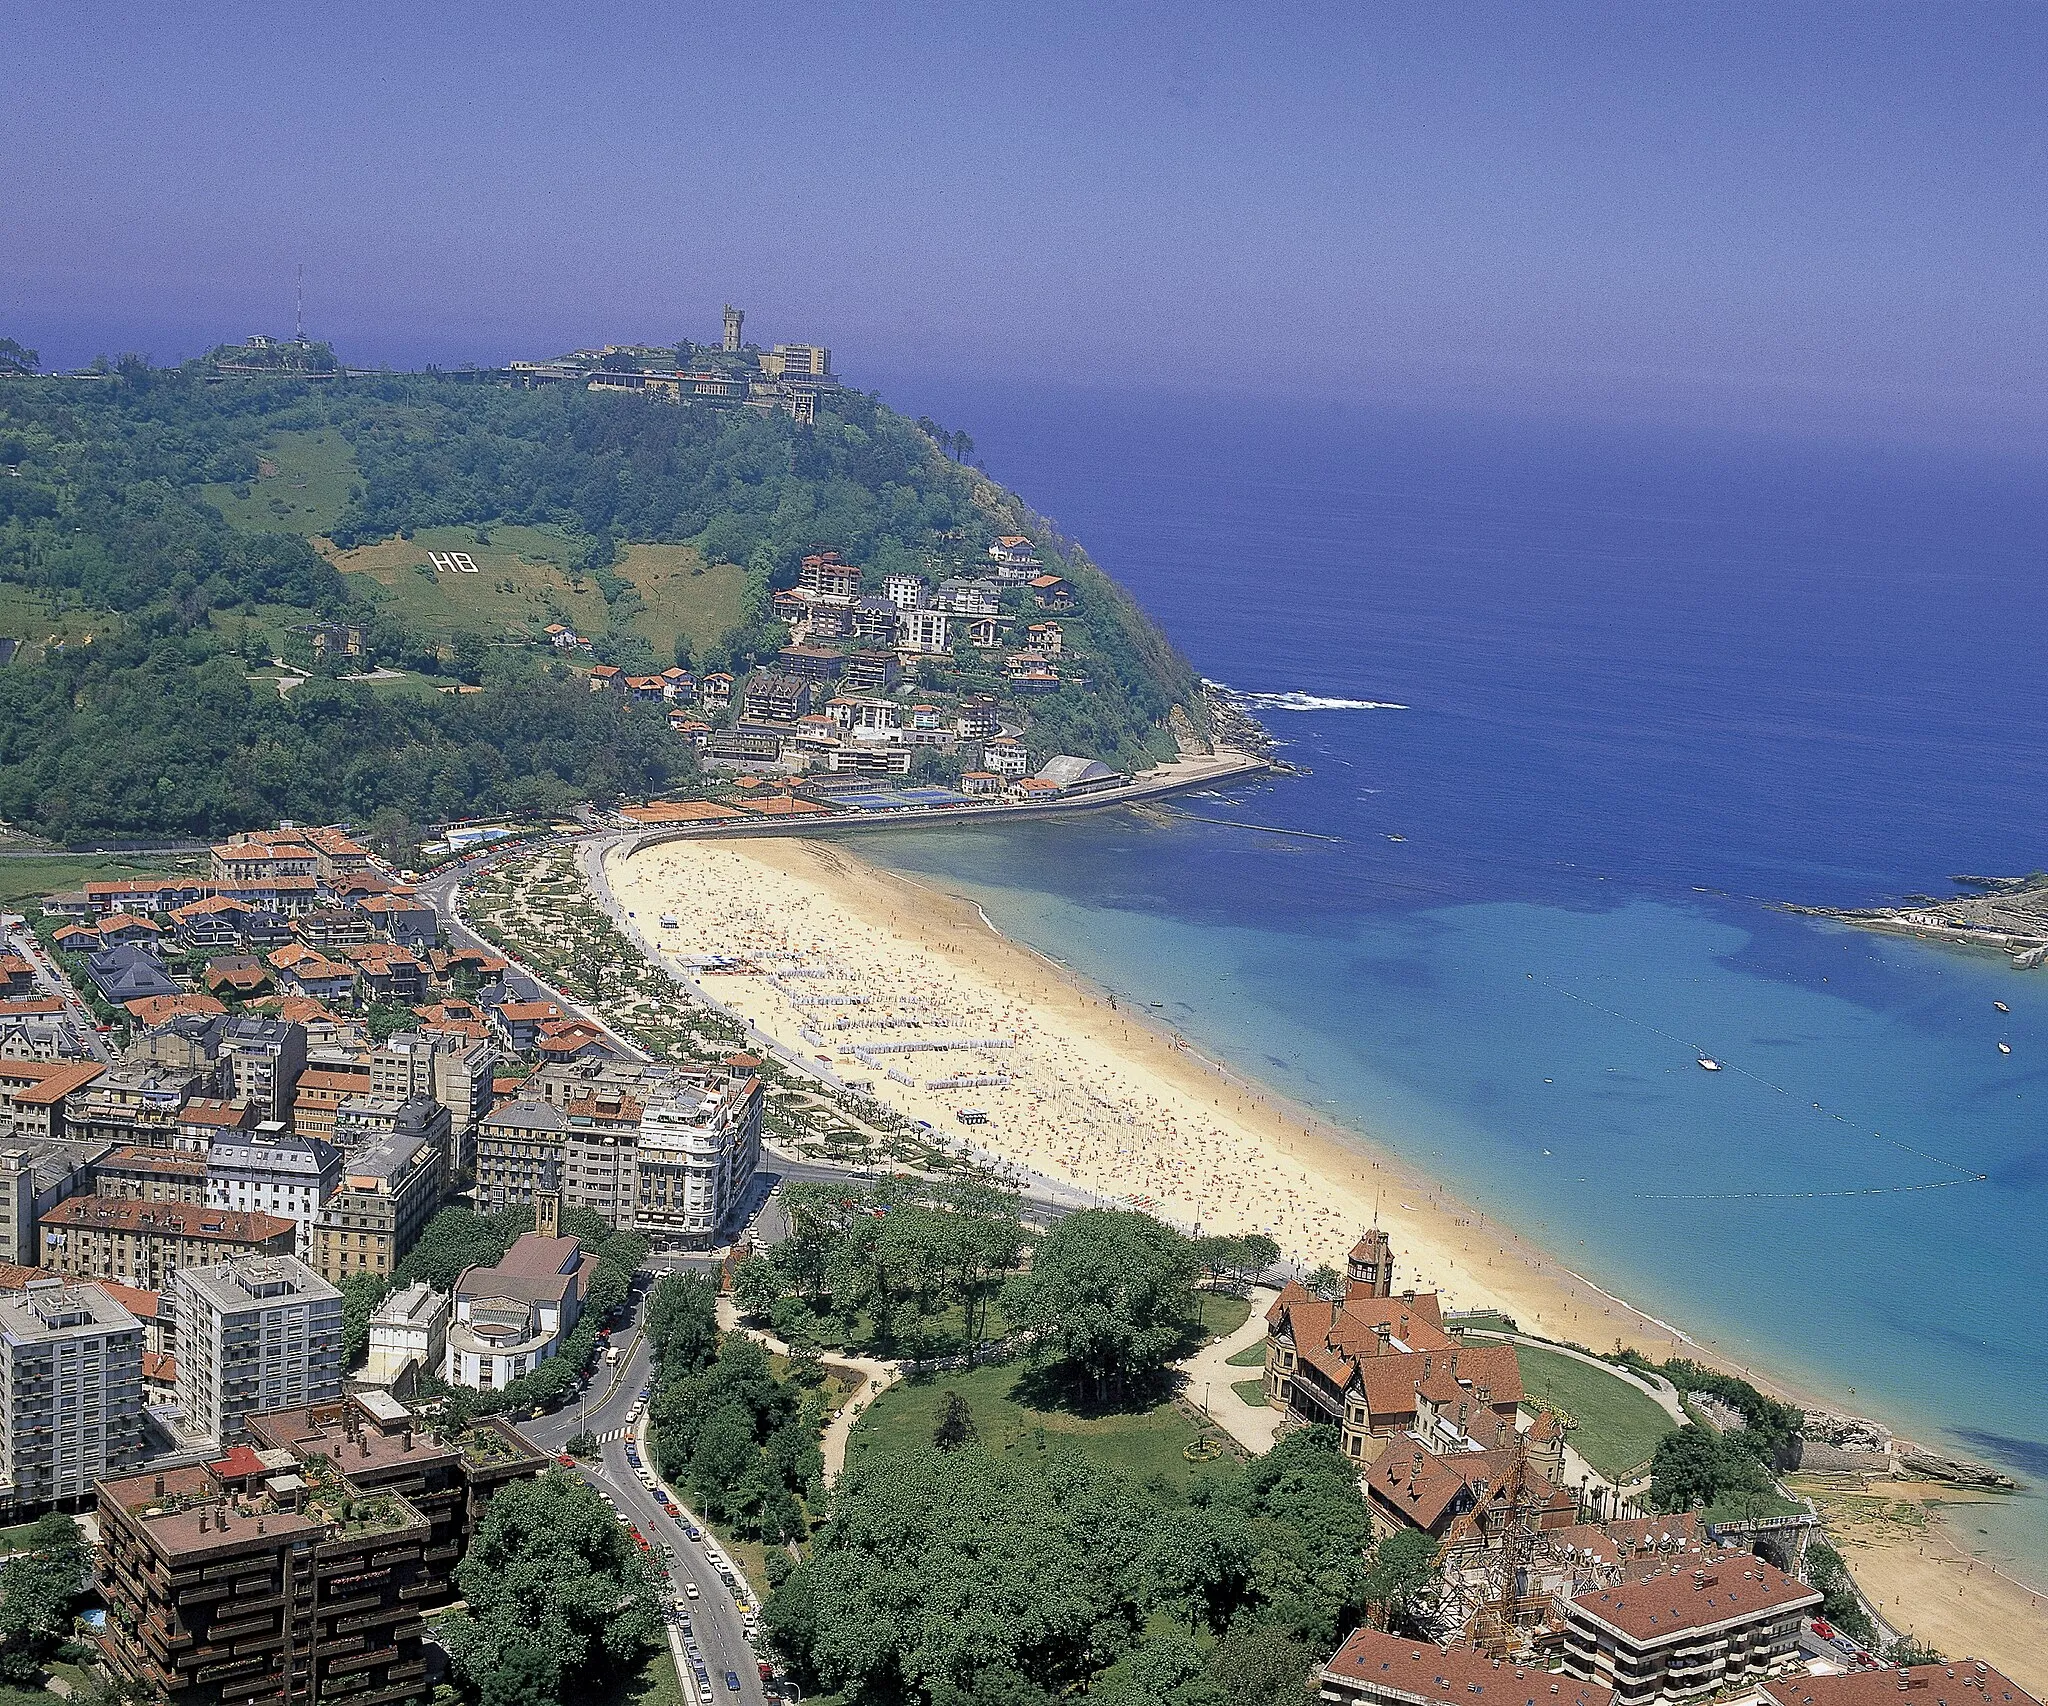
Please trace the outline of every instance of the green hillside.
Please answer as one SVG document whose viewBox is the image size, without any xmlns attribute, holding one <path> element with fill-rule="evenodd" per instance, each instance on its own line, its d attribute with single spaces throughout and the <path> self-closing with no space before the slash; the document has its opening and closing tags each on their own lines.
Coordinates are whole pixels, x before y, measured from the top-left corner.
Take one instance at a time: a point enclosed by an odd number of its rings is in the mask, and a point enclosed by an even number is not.
<svg viewBox="0 0 2048 1706">
<path fill-rule="evenodd" d="M 944 455 L 932 435 L 856 391 L 829 394 L 813 426 L 779 413 L 401 374 L 332 381 L 220 377 L 196 363 L 184 369 L 0 382 L 0 631 L 27 642 L 0 680 L 0 817 L 62 836 L 177 830 L 200 834 L 280 817 L 361 816 L 382 807 L 428 819 L 649 791 L 690 777 L 696 758 L 656 705 L 639 710 L 587 692 L 579 674 L 595 660 L 650 674 L 677 661 L 743 670 L 789 641 L 769 602 L 810 552 L 837 550 L 876 592 L 885 574 L 981 575 L 998 535 L 1024 533 L 1072 589 L 1057 689 L 1025 701 L 993 652 L 961 643 L 917 666 L 922 692 L 995 696 L 1037 751 L 1077 751 L 1130 769 L 1173 752 L 1169 712 L 1205 723 L 1197 678 L 1126 594 L 1008 492 Z M 405 681 L 306 683 L 281 696 L 270 663 L 287 627 L 315 619 L 344 622 L 363 636 L 364 655 L 329 661 L 333 674 L 402 671 Z M 1017 646 L 1032 608 L 1012 591 L 997 646 Z M 590 646 L 565 658 L 544 642 L 549 622 L 572 626 Z M 433 690 L 460 676 L 484 690 L 455 699 Z M 558 712 L 543 729 L 528 714 L 544 701 Z"/>
</svg>

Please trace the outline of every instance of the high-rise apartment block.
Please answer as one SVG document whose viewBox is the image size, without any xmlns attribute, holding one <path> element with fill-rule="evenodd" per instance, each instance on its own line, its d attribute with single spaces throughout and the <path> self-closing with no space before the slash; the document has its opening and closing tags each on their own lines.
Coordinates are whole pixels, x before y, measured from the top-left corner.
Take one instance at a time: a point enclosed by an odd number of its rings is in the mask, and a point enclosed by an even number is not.
<svg viewBox="0 0 2048 1706">
<path fill-rule="evenodd" d="M 176 1277 L 178 1336 L 178 1394 L 186 1433 L 225 1446 L 239 1438 L 245 1417 L 339 1399 L 344 1375 L 341 1294 L 294 1257 L 279 1256 L 180 1270 Z"/>
<path fill-rule="evenodd" d="M 98 1287 L 39 1280 L 20 1292 L 0 1296 L 0 1476 L 15 1508 L 54 1503 L 89 1495 L 96 1481 L 129 1472 L 142 1454 L 142 1329 L 135 1316 Z"/>
</svg>

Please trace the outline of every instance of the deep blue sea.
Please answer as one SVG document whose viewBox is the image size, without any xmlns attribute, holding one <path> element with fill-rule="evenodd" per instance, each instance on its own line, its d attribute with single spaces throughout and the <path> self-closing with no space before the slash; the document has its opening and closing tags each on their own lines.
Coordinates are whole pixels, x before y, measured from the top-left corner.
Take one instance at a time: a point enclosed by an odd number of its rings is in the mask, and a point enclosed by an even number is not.
<svg viewBox="0 0 2048 1706">
<path fill-rule="evenodd" d="M 2007 1466 L 2041 1491 L 1969 1519 L 1984 1554 L 2048 1581 L 2048 976 L 1780 913 L 1770 901 L 1849 905 L 1947 888 L 1951 873 L 2017 873 L 2048 866 L 2048 703 L 2031 639 L 2048 625 L 2048 480 L 2039 466 L 1877 450 L 1322 409 L 1014 392 L 917 403 L 970 424 L 982 459 L 1129 585 L 1205 675 L 1243 690 L 1407 707 L 1267 711 L 1267 722 L 1310 774 L 1180 803 L 1203 815 L 1335 835 L 1320 842 L 1195 821 L 1162 828 L 1122 813 L 987 832 L 872 838 L 862 852 L 973 892 L 1001 927 L 1139 1000 L 1250 1075 L 1381 1140 L 1482 1207 L 1510 1216 L 1582 1273 L 1747 1363 Z"/>
</svg>

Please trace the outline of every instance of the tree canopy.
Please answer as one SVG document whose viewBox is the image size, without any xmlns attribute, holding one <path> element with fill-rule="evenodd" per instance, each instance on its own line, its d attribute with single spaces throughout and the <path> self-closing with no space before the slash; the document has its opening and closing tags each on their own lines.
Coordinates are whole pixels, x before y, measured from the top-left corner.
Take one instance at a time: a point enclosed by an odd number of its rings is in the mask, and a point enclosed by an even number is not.
<svg viewBox="0 0 2048 1706">
<path fill-rule="evenodd" d="M 51 1650 L 71 1632 L 71 1609 L 89 1583 L 92 1554 L 77 1523 L 70 1517 L 53 1511 L 30 1524 L 23 1549 L 9 1554 L 0 1570 L 0 1678 L 17 1683 L 33 1679 Z"/>
<path fill-rule="evenodd" d="M 1148 1393 L 1186 1342 L 1196 1315 L 1195 1280 L 1201 1268 L 1196 1243 L 1151 1217 L 1135 1211 L 1089 1210 L 1060 1219 L 1034 1247 L 1029 1271 L 1012 1280 L 1004 1291 L 1003 1308 L 1016 1327 L 1036 1335 L 1035 1353 L 1099 1404 Z"/>
<path fill-rule="evenodd" d="M 547 1706 L 564 1698 L 566 1680 L 581 1698 L 593 1682 L 634 1666 L 661 1627 L 660 1605 L 651 1569 L 597 1493 L 565 1473 L 552 1471 L 536 1480 L 509 1484 L 495 1494 L 454 1577 L 467 1605 L 438 1624 L 439 1637 L 467 1699 L 492 1706 Z"/>
</svg>

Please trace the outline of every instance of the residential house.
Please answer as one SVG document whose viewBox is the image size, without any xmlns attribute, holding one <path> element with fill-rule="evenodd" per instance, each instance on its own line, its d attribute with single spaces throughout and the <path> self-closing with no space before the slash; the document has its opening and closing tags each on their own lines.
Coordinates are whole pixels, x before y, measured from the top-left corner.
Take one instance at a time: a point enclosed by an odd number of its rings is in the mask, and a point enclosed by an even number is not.
<svg viewBox="0 0 2048 1706">
<path fill-rule="evenodd" d="M 130 944 L 106 948 L 89 956 L 86 975 L 109 1005 L 122 1006 L 130 1001 L 155 996 L 173 996 L 182 992 L 148 948 Z"/>
<path fill-rule="evenodd" d="M 1040 565 L 1031 541 L 1025 536 L 1006 535 L 1001 537 L 988 548 L 988 556 L 998 570 L 1021 571 L 1038 569 Z"/>
<path fill-rule="evenodd" d="M 246 954 L 235 954 L 213 959 L 206 964 L 202 978 L 208 993 L 218 996 L 225 994 L 243 998 L 269 993 L 273 984 L 270 969 L 260 958 Z"/>
<path fill-rule="evenodd" d="M 856 566 L 843 563 L 837 551 L 826 551 L 804 557 L 800 563 L 799 576 L 800 584 L 808 590 L 822 595 L 852 598 L 857 593 L 860 582 L 860 571 Z"/>
<path fill-rule="evenodd" d="M 851 633 L 856 640 L 883 646 L 893 643 L 897 629 L 898 607 L 887 597 L 869 595 L 856 600 L 851 611 Z"/>
<path fill-rule="evenodd" d="M 1070 585 L 1060 576 L 1047 574 L 1037 576 L 1028 581 L 1027 588 L 1035 605 L 1043 611 L 1065 611 L 1073 609 L 1073 599 Z"/>
<path fill-rule="evenodd" d="M 1009 780 L 1020 778 L 1028 774 L 1030 768 L 1027 750 L 1022 742 L 1007 736 L 998 736 L 984 741 L 982 752 L 982 767 Z"/>
<path fill-rule="evenodd" d="M 0 1140 L 28 1141 L 64 1139 L 66 1132 L 66 1100 L 99 1077 L 104 1069 L 98 1062 L 49 1062 L 0 1058 Z"/>
<path fill-rule="evenodd" d="M 895 574 L 885 577 L 883 584 L 884 596 L 899 613 L 918 610 L 926 601 L 926 582 L 915 574 Z"/>
</svg>

